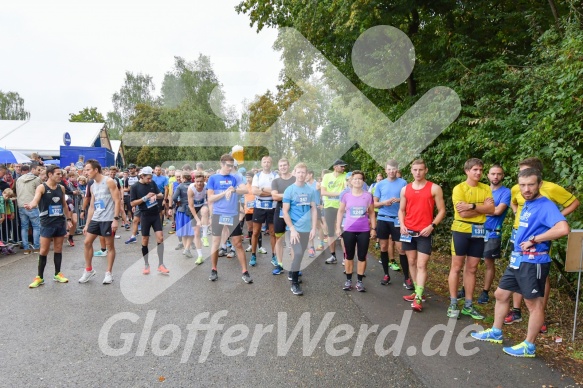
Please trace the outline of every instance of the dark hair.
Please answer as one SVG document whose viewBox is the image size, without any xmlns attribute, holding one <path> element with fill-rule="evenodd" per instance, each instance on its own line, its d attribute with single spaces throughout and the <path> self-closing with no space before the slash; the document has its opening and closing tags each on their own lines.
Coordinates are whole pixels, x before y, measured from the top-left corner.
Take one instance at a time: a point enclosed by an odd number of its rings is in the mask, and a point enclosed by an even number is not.
<svg viewBox="0 0 583 388">
<path fill-rule="evenodd" d="M 504 168 L 499 164 L 496 163 L 492 165 L 491 168 L 498 168 L 502 170 L 503 174 L 505 173 Z"/>
<path fill-rule="evenodd" d="M 91 165 L 92 169 L 97 169 L 99 174 L 103 171 L 102 170 L 100 163 L 96 160 L 94 159 L 90 159 L 85 162 L 85 165 Z"/>
<path fill-rule="evenodd" d="M 232 155 L 228 154 L 223 154 L 220 159 L 221 164 L 222 163 L 227 162 L 227 161 L 234 162 L 234 159 Z"/>
<path fill-rule="evenodd" d="M 29 171 L 30 171 L 30 166 L 27 164 L 23 164 L 21 167 L 21 172 L 24 172 L 22 173 Z"/>
<path fill-rule="evenodd" d="M 58 169 L 60 169 L 61 168 L 55 165 L 48 165 L 46 168 L 47 177 L 50 174 L 54 174 L 54 171 Z"/>
<path fill-rule="evenodd" d="M 536 168 L 527 168 L 519 172 L 518 177 L 519 178 L 524 178 L 532 176 L 536 176 L 537 178 L 537 183 L 541 184 L 542 180 L 542 175 L 540 170 Z"/>
<path fill-rule="evenodd" d="M 35 169 L 41 165 L 36 161 L 32 161 L 30 167 L 32 168 L 30 169 Z"/>
<path fill-rule="evenodd" d="M 352 173 L 351 177 L 354 177 L 356 175 L 361 175 L 361 176 L 364 181 L 365 177 L 364 172 L 360 170 L 356 170 L 352 171 Z M 387 164 L 389 164 L 388 162 Z M 393 166 L 392 164 L 391 166 Z"/>
<path fill-rule="evenodd" d="M 542 174 L 543 170 L 543 164 L 541 160 L 537 157 L 529 157 L 519 162 L 519 167 L 522 166 L 529 166 L 527 167 L 538 169 Z"/>
<path fill-rule="evenodd" d="M 464 171 L 466 171 L 471 170 L 474 166 L 478 166 L 483 167 L 484 165 L 483 161 L 481 159 L 475 158 L 471 158 L 466 161 L 464 165 Z"/>
</svg>

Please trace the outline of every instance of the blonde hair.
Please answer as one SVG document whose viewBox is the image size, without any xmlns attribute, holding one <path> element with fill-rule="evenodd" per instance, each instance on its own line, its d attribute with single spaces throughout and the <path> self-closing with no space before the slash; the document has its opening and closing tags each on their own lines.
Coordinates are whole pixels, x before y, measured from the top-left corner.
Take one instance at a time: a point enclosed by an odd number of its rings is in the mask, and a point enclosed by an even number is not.
<svg viewBox="0 0 583 388">
<path fill-rule="evenodd" d="M 2 194 L 7 196 L 9 198 L 14 198 L 15 196 L 15 195 L 12 189 L 8 188 L 8 189 L 3 190 Z"/>
</svg>

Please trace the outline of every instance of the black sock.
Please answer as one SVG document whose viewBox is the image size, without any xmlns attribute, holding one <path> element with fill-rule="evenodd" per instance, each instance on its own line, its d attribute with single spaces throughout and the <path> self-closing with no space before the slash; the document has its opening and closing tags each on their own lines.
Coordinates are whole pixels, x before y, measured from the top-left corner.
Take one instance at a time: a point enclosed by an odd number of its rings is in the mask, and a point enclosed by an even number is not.
<svg viewBox="0 0 583 388">
<path fill-rule="evenodd" d="M 399 255 L 401 267 L 403 272 L 404 278 L 407 279 L 410 277 L 408 260 L 406 255 L 402 254 Z"/>
<path fill-rule="evenodd" d="M 260 231 L 258 238 L 258 247 L 261 248 L 262 246 L 262 234 Z"/>
<path fill-rule="evenodd" d="M 54 259 L 55 271 L 55 275 L 56 275 L 61 272 L 62 257 L 62 253 L 54 253 Z M 45 257 L 46 259 L 46 256 Z"/>
<path fill-rule="evenodd" d="M 299 284 L 299 273 L 298 271 L 294 271 L 291 273 L 292 279 L 292 283 L 297 284 Z"/>
<path fill-rule="evenodd" d="M 163 261 L 164 247 L 163 243 L 158 243 L 157 246 L 157 252 L 159 259 L 159 265 L 163 265 L 164 264 Z"/>
<path fill-rule="evenodd" d="M 519 313 L 520 314 L 521 313 L 521 309 L 519 308 L 512 308 L 512 310 Z"/>
<path fill-rule="evenodd" d="M 46 264 L 47 260 L 47 256 L 45 255 L 40 255 L 39 253 L 38 270 L 38 276 L 42 279 L 44 279 L 44 271 Z"/>
<path fill-rule="evenodd" d="M 487 295 L 489 292 L 489 290 L 483 289 L 483 293 L 484 291 Z"/>
<path fill-rule="evenodd" d="M 148 246 L 143 246 L 142 244 L 142 253 L 145 263 L 146 266 L 149 266 L 148 253 Z"/>
<path fill-rule="evenodd" d="M 362 282 L 363 279 L 363 275 L 359 274 L 357 274 L 357 280 L 360 282 Z"/>
<path fill-rule="evenodd" d="M 350 273 L 347 273 L 346 276 L 347 280 L 352 280 L 352 275 L 354 274 Z"/>
<path fill-rule="evenodd" d="M 107 249 L 105 248 L 101 248 L 102 253 L 103 252 L 106 252 Z"/>
<path fill-rule="evenodd" d="M 381 261 L 384 273 L 387 275 L 389 274 L 388 262 L 389 260 L 388 252 L 382 252 L 381 250 Z"/>
</svg>

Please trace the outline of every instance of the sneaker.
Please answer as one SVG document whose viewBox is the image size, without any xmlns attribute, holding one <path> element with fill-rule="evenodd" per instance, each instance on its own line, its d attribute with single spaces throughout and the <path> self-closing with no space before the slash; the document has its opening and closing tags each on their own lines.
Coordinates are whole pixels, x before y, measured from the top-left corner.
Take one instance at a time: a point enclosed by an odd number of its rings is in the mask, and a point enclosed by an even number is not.
<svg viewBox="0 0 583 388">
<path fill-rule="evenodd" d="M 182 242 L 180 242 L 175 248 L 175 250 L 180 250 L 184 249 L 184 246 Z"/>
<path fill-rule="evenodd" d="M 161 264 L 157 269 L 157 271 L 161 273 L 161 274 L 168 275 L 170 271 L 166 268 L 164 264 Z"/>
<path fill-rule="evenodd" d="M 288 272 L 288 279 L 291 283 L 292 279 L 291 272 Z M 299 277 L 298 279 L 298 283 L 302 283 L 302 281 Z M 300 276 L 301 276 L 301 272 L 297 275 Z"/>
<path fill-rule="evenodd" d="M 489 302 L 489 296 L 487 292 L 483 290 L 479 297 L 478 296 L 477 303 L 480 304 L 485 304 Z"/>
<path fill-rule="evenodd" d="M 117 234 L 113 237 L 116 239 L 120 239 L 121 237 L 121 235 L 117 235 Z"/>
<path fill-rule="evenodd" d="M 124 225 L 126 231 L 129 231 L 130 229 L 130 224 L 126 223 L 125 226 Z"/>
<path fill-rule="evenodd" d="M 458 299 L 462 299 L 465 298 L 465 290 L 463 286 L 459 291 L 458 290 L 457 297 Z"/>
<path fill-rule="evenodd" d="M 521 322 L 522 321 L 521 312 L 513 309 L 511 309 L 506 316 L 504 320 L 504 324 L 509 325 L 515 323 Z"/>
<path fill-rule="evenodd" d="M 258 250 L 259 253 L 263 254 L 267 254 L 267 252 L 265 248 L 262 247 L 261 246 Z"/>
<path fill-rule="evenodd" d="M 548 332 L 547 322 L 543 322 L 543 325 L 541 326 L 540 333 L 545 334 Z"/>
<path fill-rule="evenodd" d="M 411 305 L 412 309 L 418 312 L 422 312 L 422 300 L 418 298 L 414 298 L 414 299 Z"/>
<path fill-rule="evenodd" d="M 252 254 L 249 262 L 249 265 L 253 267 L 256 266 L 256 255 L 254 254 Z"/>
<path fill-rule="evenodd" d="M 457 305 L 453 304 L 451 304 L 448 308 L 447 312 L 447 316 L 450 318 L 454 318 L 459 319 L 459 316 L 460 310 L 459 310 Z"/>
<path fill-rule="evenodd" d="M 265 233 L 267 230 L 266 226 L 264 224 L 261 228 L 261 232 Z"/>
<path fill-rule="evenodd" d="M 328 243 L 328 237 L 326 237 L 321 241 L 324 243 Z"/>
<path fill-rule="evenodd" d="M 225 249 L 221 248 L 220 248 L 218 252 L 218 256 L 221 257 L 223 257 L 227 255 L 227 253 Z"/>
<path fill-rule="evenodd" d="M 346 280 L 344 286 L 343 285 L 343 290 L 348 291 L 352 290 L 352 281 L 350 280 Z"/>
<path fill-rule="evenodd" d="M 103 252 L 105 251 L 100 250 L 99 251 L 95 251 L 93 255 L 93 256 L 98 257 L 106 257 L 107 255 L 107 251 Z"/>
<path fill-rule="evenodd" d="M 415 288 L 411 279 L 409 278 L 404 281 L 403 286 L 405 288 L 408 290 L 414 290 Z"/>
<path fill-rule="evenodd" d="M 242 278 L 245 283 L 249 284 L 253 283 L 253 281 L 248 271 L 247 271 L 242 274 Z"/>
<path fill-rule="evenodd" d="M 204 261 L 204 260 L 203 256 L 199 256 L 195 262 L 196 265 L 201 265 Z"/>
<path fill-rule="evenodd" d="M 39 286 L 44 284 L 44 279 L 43 279 L 38 276 L 36 276 L 33 281 L 28 287 L 31 288 L 36 288 Z"/>
<path fill-rule="evenodd" d="M 284 270 L 282 266 L 278 265 L 272 272 L 273 275 L 278 275 L 284 272 Z"/>
<path fill-rule="evenodd" d="M 183 254 L 188 258 L 193 258 L 193 256 L 190 250 L 189 249 L 185 249 L 187 250 L 184 250 Z"/>
<path fill-rule="evenodd" d="M 408 302 L 413 302 L 416 298 L 416 293 L 411 293 L 413 294 L 403 296 L 403 300 L 407 301 Z M 427 295 L 423 294 L 421 299 L 424 303 L 426 300 L 426 296 Z"/>
<path fill-rule="evenodd" d="M 279 263 L 276 256 L 274 255 L 273 255 L 271 260 L 271 264 L 275 267 L 279 266 Z"/>
<path fill-rule="evenodd" d="M 150 266 L 148 265 L 149 266 L 144 266 L 146 267 L 142 270 L 142 274 L 146 275 L 150 274 Z"/>
<path fill-rule="evenodd" d="M 337 261 L 336 257 L 332 255 L 333 256 L 331 256 L 324 262 L 327 264 L 336 264 L 337 262 Z"/>
<path fill-rule="evenodd" d="M 391 261 L 389 264 L 389 268 L 394 271 L 401 271 L 401 269 L 399 265 L 394 261 Z"/>
<path fill-rule="evenodd" d="M 209 280 L 212 281 L 216 281 L 218 278 L 218 274 L 216 270 L 212 270 L 211 273 L 210 277 L 209 275 Z"/>
<path fill-rule="evenodd" d="M 315 251 L 314 247 L 310 247 L 308 251 L 309 257 L 310 258 L 314 258 L 315 256 Z"/>
<path fill-rule="evenodd" d="M 231 250 L 232 251 L 229 251 L 226 255 L 227 258 L 234 258 L 235 256 L 235 251 Z"/>
<path fill-rule="evenodd" d="M 324 250 L 324 246 L 323 242 L 319 242 L 321 243 L 316 247 L 316 251 L 322 251 Z"/>
<path fill-rule="evenodd" d="M 503 352 L 509 355 L 516 357 L 526 357 L 531 358 L 535 357 L 535 353 L 536 349 L 535 345 L 528 345 L 524 342 L 511 347 L 504 347 Z"/>
<path fill-rule="evenodd" d="M 82 276 L 79 280 L 79 283 L 84 283 L 88 282 L 91 278 L 95 276 L 96 274 L 95 270 L 92 269 L 91 271 L 84 270 L 84 272 Z"/>
<path fill-rule="evenodd" d="M 498 344 L 502 344 L 503 340 L 503 338 L 502 333 L 498 334 L 499 335 L 495 334 L 494 333 L 492 329 L 488 329 L 486 330 L 474 333 L 471 333 L 471 336 L 475 339 L 482 341 L 485 341 L 494 343 Z"/>
<path fill-rule="evenodd" d="M 362 282 L 363 281 L 357 281 L 356 290 L 359 292 L 365 292 L 366 290 Z"/>
<path fill-rule="evenodd" d="M 470 317 L 477 320 L 481 320 L 484 319 L 484 316 L 477 311 L 474 307 L 475 306 L 472 306 L 468 307 L 463 307 L 461 311 L 461 312 L 463 315 L 472 316 Z"/>
<path fill-rule="evenodd" d="M 380 250 L 380 246 L 379 242 L 376 242 L 374 246 L 374 248 L 378 250 L 379 248 Z"/>
<path fill-rule="evenodd" d="M 23 249 L 23 254 L 26 255 L 30 255 L 32 252 L 32 250 L 30 249 L 25 249 L 24 251 Z"/>
<path fill-rule="evenodd" d="M 111 284 L 113 281 L 114 280 L 111 272 L 106 272 L 104 277 L 103 284 Z"/>
<path fill-rule="evenodd" d="M 292 283 L 291 288 L 291 290 L 294 295 L 299 295 L 297 296 L 303 295 L 303 292 L 299 283 Z"/>
<path fill-rule="evenodd" d="M 72 237 L 68 239 L 67 238 L 68 245 L 72 247 L 76 246 L 75 245 L 73 238 Z"/>
<path fill-rule="evenodd" d="M 250 244 L 245 250 L 245 252 L 251 252 L 252 251 L 252 247 Z"/>
<path fill-rule="evenodd" d="M 126 242 L 125 240 L 125 244 L 127 244 L 136 243 L 137 241 L 136 237 L 130 237 Z"/>
<path fill-rule="evenodd" d="M 389 275 L 384 275 L 384 276 L 380 283 L 382 285 L 387 285 L 391 283 L 391 280 Z"/>
<path fill-rule="evenodd" d="M 33 254 L 37 253 L 36 254 L 40 253 L 40 249 L 33 249 L 32 252 Z"/>
<path fill-rule="evenodd" d="M 205 247 L 209 247 L 209 244 L 208 237 L 203 237 L 201 238 L 203 246 Z"/>
<path fill-rule="evenodd" d="M 64 277 L 63 273 L 61 272 L 57 273 L 59 274 L 54 275 L 53 280 L 60 283 L 68 283 L 68 279 Z"/>
</svg>

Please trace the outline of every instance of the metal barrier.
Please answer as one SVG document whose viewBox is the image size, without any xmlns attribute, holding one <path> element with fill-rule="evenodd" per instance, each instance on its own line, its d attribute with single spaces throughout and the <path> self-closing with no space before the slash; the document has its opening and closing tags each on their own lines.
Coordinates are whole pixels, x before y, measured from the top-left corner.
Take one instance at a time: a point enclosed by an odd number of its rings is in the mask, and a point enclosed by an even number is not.
<svg viewBox="0 0 583 388">
<path fill-rule="evenodd" d="M 86 224 L 86 213 L 83 215 L 85 216 L 82 220 L 81 215 L 81 210 L 83 210 L 83 200 L 84 196 L 79 194 L 74 196 L 73 201 L 74 199 L 74 211 L 76 215 L 77 213 L 77 229 L 75 234 L 82 234 L 82 231 Z"/>
</svg>

